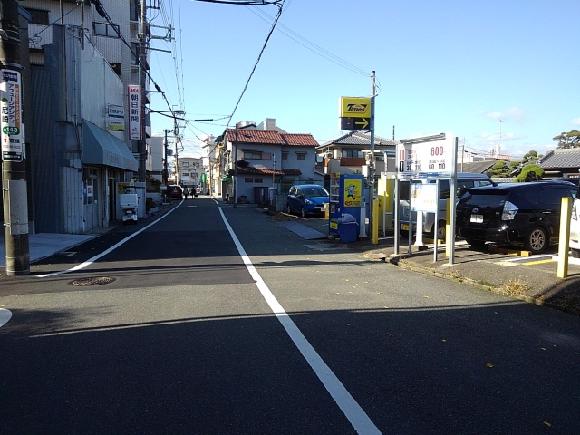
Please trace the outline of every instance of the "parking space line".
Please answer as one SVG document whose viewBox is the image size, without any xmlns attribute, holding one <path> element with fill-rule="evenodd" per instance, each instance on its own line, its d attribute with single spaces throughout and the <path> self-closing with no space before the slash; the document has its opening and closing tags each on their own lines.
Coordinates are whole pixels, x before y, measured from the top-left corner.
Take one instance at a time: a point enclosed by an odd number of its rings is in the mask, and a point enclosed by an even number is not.
<svg viewBox="0 0 580 435">
<path fill-rule="evenodd" d="M 555 261 L 551 258 L 547 259 L 540 260 L 527 262 L 521 263 L 521 265 L 526 266 L 531 266 L 545 264 L 551 263 Z"/>
<path fill-rule="evenodd" d="M 234 243 L 249 273 L 253 278 L 258 289 L 268 305 L 292 341 L 345 416 L 349 421 L 357 433 L 372 434 L 377 434 L 381 433 L 366 413 L 310 343 L 282 306 L 278 301 L 256 269 L 227 219 L 221 207 L 217 207 L 228 232 Z"/>
</svg>

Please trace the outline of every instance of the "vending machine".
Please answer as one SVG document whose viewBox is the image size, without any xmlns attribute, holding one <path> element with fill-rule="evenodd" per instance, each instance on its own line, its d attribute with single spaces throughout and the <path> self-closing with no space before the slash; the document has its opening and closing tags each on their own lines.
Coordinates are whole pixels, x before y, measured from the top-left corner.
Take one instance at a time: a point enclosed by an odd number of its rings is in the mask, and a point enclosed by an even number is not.
<svg viewBox="0 0 580 435">
<path fill-rule="evenodd" d="M 339 199 L 330 201 L 329 226 L 329 236 L 338 238 L 345 243 L 356 241 L 358 237 L 361 223 L 361 211 L 365 206 L 364 194 L 365 194 L 364 184 L 365 180 L 362 175 L 354 174 L 345 174 L 340 176 L 338 198 Z"/>
</svg>

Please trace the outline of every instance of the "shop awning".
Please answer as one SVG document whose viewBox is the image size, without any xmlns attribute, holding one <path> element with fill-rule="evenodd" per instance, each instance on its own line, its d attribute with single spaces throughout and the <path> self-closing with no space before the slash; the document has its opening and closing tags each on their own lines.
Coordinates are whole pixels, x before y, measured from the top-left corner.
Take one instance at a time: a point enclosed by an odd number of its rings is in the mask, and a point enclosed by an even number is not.
<svg viewBox="0 0 580 435">
<path fill-rule="evenodd" d="M 138 171 L 138 163 L 125 143 L 105 130 L 88 121 L 83 121 L 83 147 L 81 160 L 83 164 L 98 165 L 102 165 L 127 170 Z"/>
</svg>

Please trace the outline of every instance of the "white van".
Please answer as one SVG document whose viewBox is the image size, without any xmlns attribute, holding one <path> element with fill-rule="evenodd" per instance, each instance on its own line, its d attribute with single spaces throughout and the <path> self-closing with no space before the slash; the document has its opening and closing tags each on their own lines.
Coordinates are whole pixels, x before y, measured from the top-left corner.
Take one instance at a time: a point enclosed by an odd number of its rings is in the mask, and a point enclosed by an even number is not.
<svg viewBox="0 0 580 435">
<path fill-rule="evenodd" d="M 416 212 L 411 213 L 410 200 L 410 183 L 420 183 L 424 184 L 431 183 L 436 183 L 436 178 L 427 177 L 408 181 L 400 181 L 400 209 L 399 213 L 401 225 L 401 231 L 408 232 L 411 218 L 412 216 L 412 222 L 416 223 Z M 457 200 L 468 188 L 489 186 L 493 184 L 491 180 L 486 174 L 476 173 L 457 173 Z M 439 224 L 438 231 L 440 240 L 445 238 L 445 227 L 446 205 L 447 201 L 450 197 L 450 179 L 440 179 L 439 216 Z M 433 237 L 435 217 L 435 213 L 427 213 L 423 213 L 423 232 L 429 234 Z"/>
</svg>

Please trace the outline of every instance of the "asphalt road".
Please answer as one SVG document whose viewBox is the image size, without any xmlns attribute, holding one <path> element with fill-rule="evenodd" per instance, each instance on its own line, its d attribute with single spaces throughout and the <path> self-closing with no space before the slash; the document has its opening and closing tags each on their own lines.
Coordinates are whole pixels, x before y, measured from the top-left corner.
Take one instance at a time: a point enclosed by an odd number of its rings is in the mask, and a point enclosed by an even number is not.
<svg viewBox="0 0 580 435">
<path fill-rule="evenodd" d="M 167 216 L 99 259 L 88 262 L 85 268 L 65 274 L 50 275 L 82 263 L 149 224 L 125 228 L 83 245 L 72 257 L 54 257 L 34 266 L 34 273 L 47 276 L 1 280 L 0 304 L 14 315 L 0 330 L 0 433 L 344 433 L 381 431 L 385 433 L 580 433 L 580 319 L 553 310 L 522 304 L 462 285 L 409 272 L 368 259 L 342 245 L 324 241 L 302 240 L 274 219 L 253 208 L 219 208 L 213 200 L 200 198 L 187 200 Z M 105 285 L 74 285 L 95 277 L 113 281 Z"/>
</svg>

